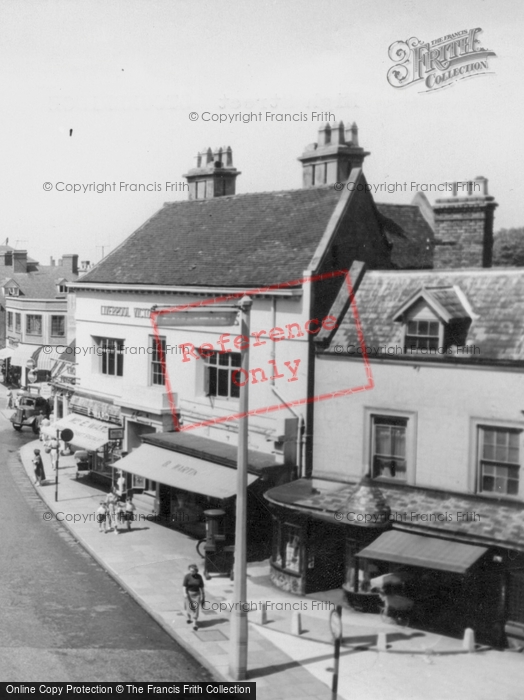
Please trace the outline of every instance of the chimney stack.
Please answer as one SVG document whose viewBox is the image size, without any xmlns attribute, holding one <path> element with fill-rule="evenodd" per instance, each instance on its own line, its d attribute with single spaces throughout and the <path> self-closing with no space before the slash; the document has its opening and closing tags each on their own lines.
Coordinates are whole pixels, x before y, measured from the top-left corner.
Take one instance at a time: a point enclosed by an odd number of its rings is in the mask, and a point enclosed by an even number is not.
<svg viewBox="0 0 524 700">
<path fill-rule="evenodd" d="M 78 274 L 78 254 L 67 254 L 62 257 L 61 265 L 73 274 Z"/>
<path fill-rule="evenodd" d="M 492 196 L 488 195 L 488 180 L 484 177 L 478 177 L 473 180 L 451 183 L 452 197 L 436 200 L 434 207 L 435 235 L 434 268 L 470 268 L 481 267 L 488 268 L 492 266 L 493 233 L 494 211 L 498 205 Z"/>
<path fill-rule="evenodd" d="M 214 152 L 209 148 L 205 148 L 197 154 L 197 167 L 185 174 L 189 185 L 189 199 L 208 199 L 235 194 L 236 179 L 240 173 L 233 166 L 233 159 L 231 146 L 216 147 Z"/>
<path fill-rule="evenodd" d="M 355 123 L 345 128 L 344 123 L 340 121 L 325 125 L 318 130 L 318 143 L 310 144 L 299 159 L 303 165 L 303 187 L 331 184 L 338 182 L 345 182 L 348 178 L 352 168 L 361 167 L 365 157 L 370 154 L 358 145 L 358 129 Z"/>
<path fill-rule="evenodd" d="M 13 272 L 17 273 L 27 273 L 27 250 L 13 250 Z"/>
</svg>

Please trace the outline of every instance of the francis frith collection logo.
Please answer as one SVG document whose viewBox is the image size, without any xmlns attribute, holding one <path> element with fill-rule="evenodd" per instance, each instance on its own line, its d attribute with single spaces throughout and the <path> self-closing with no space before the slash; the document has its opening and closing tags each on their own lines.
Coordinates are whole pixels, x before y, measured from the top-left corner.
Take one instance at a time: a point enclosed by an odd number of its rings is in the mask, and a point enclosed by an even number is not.
<svg viewBox="0 0 524 700">
<path fill-rule="evenodd" d="M 459 80 L 491 73 L 487 58 L 496 57 L 494 51 L 482 47 L 476 36 L 482 32 L 481 28 L 460 31 L 428 42 L 413 37 L 405 41 L 395 41 L 388 49 L 389 58 L 396 63 L 388 70 L 387 79 L 390 85 L 395 88 L 402 88 L 422 82 L 425 88 L 422 92 L 427 92 L 448 87 Z"/>
</svg>

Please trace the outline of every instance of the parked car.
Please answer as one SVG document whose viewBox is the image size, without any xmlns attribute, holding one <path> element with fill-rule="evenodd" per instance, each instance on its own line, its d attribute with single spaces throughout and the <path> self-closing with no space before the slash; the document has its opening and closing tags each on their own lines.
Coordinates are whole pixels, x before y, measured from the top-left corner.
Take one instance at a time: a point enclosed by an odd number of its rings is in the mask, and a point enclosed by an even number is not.
<svg viewBox="0 0 524 700">
<path fill-rule="evenodd" d="M 32 391 L 19 391 L 17 394 L 17 408 L 10 418 L 15 430 L 20 431 L 23 426 L 30 426 L 36 435 L 39 431 L 39 423 L 38 418 L 41 411 L 46 419 L 49 417 L 49 405 L 47 399 Z"/>
</svg>

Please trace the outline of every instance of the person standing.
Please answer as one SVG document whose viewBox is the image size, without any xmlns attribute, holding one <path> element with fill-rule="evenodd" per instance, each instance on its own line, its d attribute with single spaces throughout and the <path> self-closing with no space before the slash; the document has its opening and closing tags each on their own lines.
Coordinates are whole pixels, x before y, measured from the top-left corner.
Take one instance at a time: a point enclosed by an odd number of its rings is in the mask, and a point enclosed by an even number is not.
<svg viewBox="0 0 524 700">
<path fill-rule="evenodd" d="M 100 501 L 100 504 L 98 508 L 96 513 L 97 517 L 97 521 L 99 524 L 99 531 L 102 532 L 102 531 L 107 532 L 107 509 L 106 505 L 104 501 Z"/>
<path fill-rule="evenodd" d="M 196 564 L 192 564 L 188 567 L 189 573 L 185 575 L 183 582 L 184 600 L 184 604 L 187 616 L 187 624 L 193 623 L 193 628 L 196 632 L 198 628 L 198 620 L 200 609 L 204 601 L 204 582 L 201 575 L 198 572 L 198 568 Z"/>
<path fill-rule="evenodd" d="M 126 501 L 125 510 L 125 517 L 127 524 L 127 529 L 130 530 L 131 528 L 131 524 L 134 519 L 134 515 L 136 508 L 129 496 Z"/>
<path fill-rule="evenodd" d="M 35 485 L 42 485 L 42 482 L 46 479 L 44 467 L 41 455 L 39 449 L 34 449 L 34 457 L 32 461 L 34 465 Z"/>
<path fill-rule="evenodd" d="M 117 473 L 119 474 L 118 478 L 116 482 L 116 494 L 119 500 L 126 501 L 126 480 L 124 476 L 122 470 Z"/>
<path fill-rule="evenodd" d="M 110 530 L 113 525 L 116 531 L 118 532 L 116 525 L 116 514 L 115 509 L 117 501 L 117 498 L 114 492 L 114 487 L 113 486 L 106 499 L 108 526 Z"/>
<path fill-rule="evenodd" d="M 13 394 L 11 390 L 12 389 L 8 389 L 6 394 L 7 402 L 6 408 L 9 409 L 13 409 Z"/>
<path fill-rule="evenodd" d="M 123 524 L 125 516 L 125 506 L 122 501 L 118 500 L 115 506 L 115 513 L 114 530 L 116 534 L 119 534 L 118 524 Z"/>
<path fill-rule="evenodd" d="M 50 452 L 51 460 L 53 471 L 56 471 L 57 465 L 58 464 L 59 444 L 57 439 L 53 438 L 50 443 Z"/>
</svg>

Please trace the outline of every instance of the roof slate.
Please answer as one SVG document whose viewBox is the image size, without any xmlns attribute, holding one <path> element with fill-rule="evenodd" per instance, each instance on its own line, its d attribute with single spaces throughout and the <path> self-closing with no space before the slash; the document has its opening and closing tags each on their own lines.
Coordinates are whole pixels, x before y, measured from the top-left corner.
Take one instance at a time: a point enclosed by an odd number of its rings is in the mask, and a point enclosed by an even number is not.
<svg viewBox="0 0 524 700">
<path fill-rule="evenodd" d="M 81 278 L 80 283 L 109 283 L 159 285 L 252 286 L 278 283 L 300 277 L 309 265 L 341 195 L 331 186 L 286 191 L 257 193 L 181 202 L 168 203 L 95 267 Z M 403 267 L 428 265 L 432 231 L 416 206 L 378 205 L 379 215 L 389 238 L 395 244 L 394 263 Z"/>
<path fill-rule="evenodd" d="M 524 269 L 498 269 L 483 270 L 371 271 L 366 273 L 355 296 L 366 345 L 371 356 L 385 354 L 378 348 L 402 346 L 403 334 L 402 323 L 393 320 L 396 311 L 421 287 L 442 287 L 455 285 L 462 291 L 471 306 L 474 316 L 468 331 L 466 343 L 479 347 L 479 353 L 460 354 L 462 361 L 524 361 Z M 344 316 L 336 332 L 323 352 L 334 353 L 335 346 L 345 346 L 359 343 L 353 315 L 349 310 Z M 344 285 L 330 312 L 338 318 L 344 305 L 343 295 L 348 296 Z M 443 360 L 456 359 L 455 355 L 436 354 L 430 356 L 421 354 L 420 359 Z M 321 332 L 318 337 L 319 343 L 327 340 L 328 334 Z M 388 359 L 403 359 L 404 355 L 390 354 Z"/>
<path fill-rule="evenodd" d="M 25 273 L 13 273 L 11 268 L 4 268 L 0 273 L 5 272 L 5 277 L 0 278 L 0 286 L 9 279 L 15 280 L 20 288 L 21 292 L 21 296 L 37 299 L 53 299 L 59 296 L 57 289 L 57 284 L 59 280 L 75 281 L 79 276 L 68 272 L 62 267 L 54 266 L 42 266 L 37 270 Z"/>
</svg>

